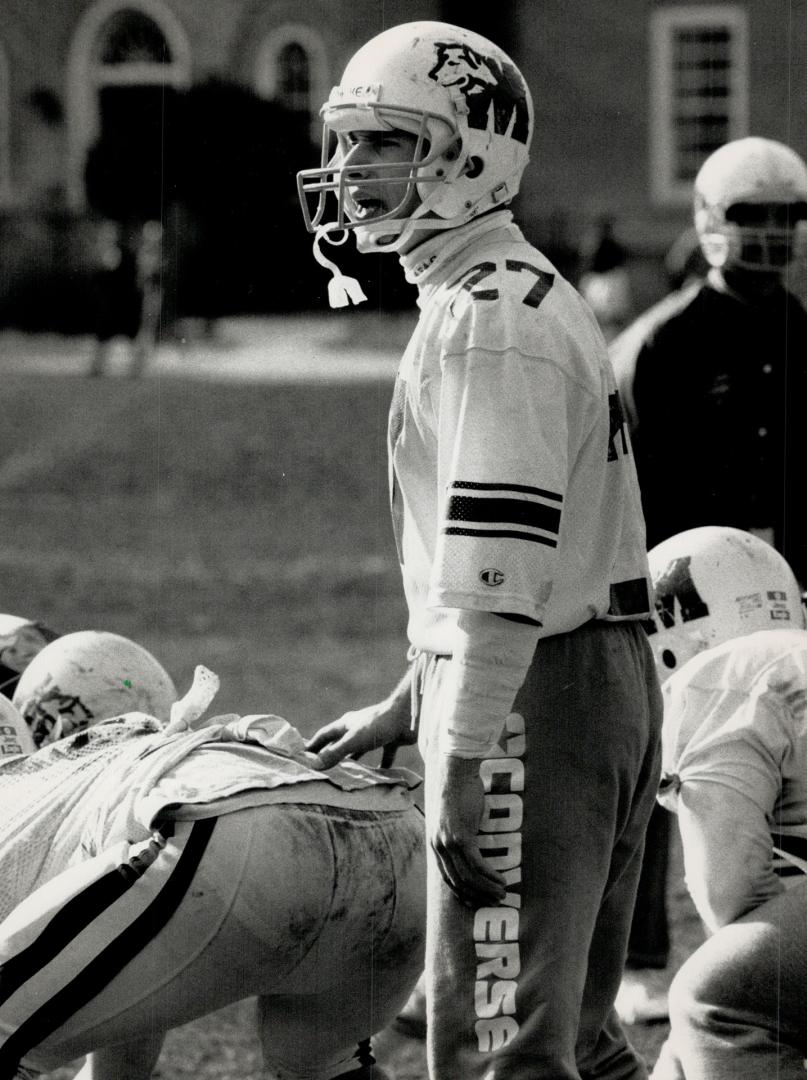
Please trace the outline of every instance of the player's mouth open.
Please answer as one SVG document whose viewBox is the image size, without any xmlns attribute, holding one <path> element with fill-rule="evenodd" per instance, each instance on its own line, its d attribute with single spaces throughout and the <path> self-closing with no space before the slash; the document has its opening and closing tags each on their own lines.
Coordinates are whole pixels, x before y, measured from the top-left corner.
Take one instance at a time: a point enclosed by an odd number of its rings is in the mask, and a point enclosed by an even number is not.
<svg viewBox="0 0 807 1080">
<path fill-rule="evenodd" d="M 350 216 L 355 220 L 361 220 L 375 218 L 385 213 L 387 209 L 382 200 L 370 197 L 360 197 L 351 199 L 352 204 Z"/>
</svg>

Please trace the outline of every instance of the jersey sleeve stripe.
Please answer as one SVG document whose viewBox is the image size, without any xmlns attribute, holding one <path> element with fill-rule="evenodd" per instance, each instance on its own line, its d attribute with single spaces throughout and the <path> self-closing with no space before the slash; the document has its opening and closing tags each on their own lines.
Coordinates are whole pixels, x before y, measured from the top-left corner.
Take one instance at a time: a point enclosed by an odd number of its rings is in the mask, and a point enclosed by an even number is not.
<svg viewBox="0 0 807 1080">
<path fill-rule="evenodd" d="M 538 488 L 516 484 L 488 483 L 457 480 L 451 483 L 451 488 L 458 489 L 488 491 L 508 491 L 529 494 L 559 502 L 564 502 L 561 494 Z"/>
<path fill-rule="evenodd" d="M 505 529 L 477 529 L 457 527 L 445 527 L 442 532 L 446 535 L 493 538 L 509 538 L 529 541 L 539 543 L 553 548 L 557 548 L 557 540 L 538 534 Z"/>
<path fill-rule="evenodd" d="M 559 508 L 527 500 L 511 499 L 486 496 L 466 496 L 453 495 L 449 500 L 447 516 L 449 521 L 488 522 L 527 526 L 557 534 L 559 529 L 561 513 Z"/>
</svg>

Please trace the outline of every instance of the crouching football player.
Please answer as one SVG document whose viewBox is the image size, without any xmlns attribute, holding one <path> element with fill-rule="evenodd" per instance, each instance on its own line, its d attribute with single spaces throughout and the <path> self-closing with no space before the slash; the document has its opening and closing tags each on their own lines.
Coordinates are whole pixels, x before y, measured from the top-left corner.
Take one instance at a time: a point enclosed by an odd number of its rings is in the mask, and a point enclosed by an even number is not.
<svg viewBox="0 0 807 1080">
<path fill-rule="evenodd" d="M 410 796 L 411 773 L 375 770 L 351 761 L 324 772 L 295 729 L 275 716 L 225 716 L 202 720 L 219 681 L 201 668 L 190 692 L 162 719 L 137 710 L 99 723 L 99 701 L 121 681 L 133 683 L 134 662 L 119 638 L 115 665 L 106 664 L 102 646 L 93 661 L 86 635 L 68 635 L 42 651 L 28 669 L 19 707 L 49 735 L 36 753 L 6 758 L 0 772 L 0 1078 L 32 1077 L 89 1054 L 80 1080 L 148 1080 L 168 1030 L 238 1000 L 255 996 L 267 1076 L 275 1080 L 374 1080 L 382 1075 L 374 1066 L 369 1035 L 389 1023 L 408 997 L 423 966 L 425 878 L 422 819 Z M 64 705 L 78 700 L 93 718 L 54 741 L 52 732 L 67 729 Z M 78 637 L 82 663 L 69 663 L 70 639 Z"/>
<path fill-rule="evenodd" d="M 764 541 L 734 528 L 691 529 L 659 544 L 649 555 L 656 591 L 656 633 L 650 636 L 660 671 L 670 674 L 664 685 L 663 776 L 660 802 L 676 813 L 682 842 L 687 886 L 709 936 L 677 972 L 669 992 L 671 1032 L 652 1074 L 654 1080 L 792 1080 L 804 1080 L 807 1051 L 807 675 L 807 633 L 796 580 L 786 561 Z"/>
</svg>

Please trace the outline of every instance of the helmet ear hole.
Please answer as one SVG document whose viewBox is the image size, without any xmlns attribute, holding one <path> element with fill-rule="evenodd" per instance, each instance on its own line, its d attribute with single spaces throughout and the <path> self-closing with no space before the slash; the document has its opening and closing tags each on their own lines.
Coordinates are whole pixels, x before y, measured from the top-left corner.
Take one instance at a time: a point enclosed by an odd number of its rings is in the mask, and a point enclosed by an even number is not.
<svg viewBox="0 0 807 1080">
<path fill-rule="evenodd" d="M 484 162 L 479 156 L 471 156 L 469 158 L 463 175 L 469 179 L 474 179 L 481 175 L 484 170 Z"/>
<path fill-rule="evenodd" d="M 675 653 L 668 649 L 664 649 L 661 655 L 662 661 L 667 668 L 674 669 L 677 665 L 677 659 Z"/>
</svg>

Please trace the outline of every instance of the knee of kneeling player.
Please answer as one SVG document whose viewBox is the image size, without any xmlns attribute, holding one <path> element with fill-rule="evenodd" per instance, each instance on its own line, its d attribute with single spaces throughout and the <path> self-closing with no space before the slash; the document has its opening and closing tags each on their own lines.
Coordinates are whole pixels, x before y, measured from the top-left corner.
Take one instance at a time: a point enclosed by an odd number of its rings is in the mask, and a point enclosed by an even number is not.
<svg viewBox="0 0 807 1080">
<path fill-rule="evenodd" d="M 672 1030 L 676 1031 L 713 1029 L 720 1025 L 721 1017 L 732 1007 L 730 981 L 725 972 L 714 970 L 696 950 L 675 975 L 669 990 L 669 1013 Z"/>
</svg>

